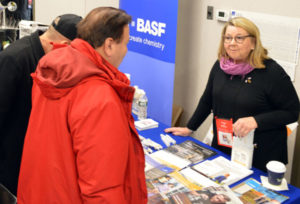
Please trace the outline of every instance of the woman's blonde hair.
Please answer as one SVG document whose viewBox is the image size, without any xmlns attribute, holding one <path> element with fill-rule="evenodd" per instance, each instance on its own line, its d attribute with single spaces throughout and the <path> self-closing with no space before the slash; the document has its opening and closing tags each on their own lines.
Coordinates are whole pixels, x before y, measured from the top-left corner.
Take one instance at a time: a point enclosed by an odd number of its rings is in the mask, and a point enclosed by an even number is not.
<svg viewBox="0 0 300 204">
<path fill-rule="evenodd" d="M 267 54 L 268 54 L 268 50 L 263 47 L 260 39 L 260 35 L 259 30 L 255 24 L 251 21 L 243 17 L 237 17 L 230 19 L 224 26 L 221 35 L 221 39 L 218 52 L 218 58 L 220 61 L 221 57 L 229 58 L 224 47 L 224 37 L 226 30 L 228 26 L 232 26 L 239 27 L 245 30 L 253 39 L 255 44 L 255 48 L 251 51 L 249 56 L 248 58 L 248 62 L 252 67 L 257 68 L 265 68 L 264 61 L 264 60 L 269 58 Z"/>
</svg>

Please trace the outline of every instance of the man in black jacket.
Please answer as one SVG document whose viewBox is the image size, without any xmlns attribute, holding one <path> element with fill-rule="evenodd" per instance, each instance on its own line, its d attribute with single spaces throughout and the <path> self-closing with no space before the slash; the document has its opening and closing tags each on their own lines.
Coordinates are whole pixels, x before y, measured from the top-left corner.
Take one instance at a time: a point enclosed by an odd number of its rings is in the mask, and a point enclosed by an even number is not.
<svg viewBox="0 0 300 204">
<path fill-rule="evenodd" d="M 26 132 L 29 117 L 31 109 L 31 96 L 32 80 L 30 74 L 35 71 L 37 64 L 41 57 L 50 51 L 59 44 L 64 44 L 69 43 L 76 37 L 77 33 L 76 25 L 82 18 L 79 16 L 71 14 L 66 14 L 60 16 L 55 19 L 50 27 L 44 33 L 38 31 L 13 43 L 4 50 L 0 52 L 0 182 L 10 191 L 16 196 L 19 171 L 24 139 Z"/>
</svg>

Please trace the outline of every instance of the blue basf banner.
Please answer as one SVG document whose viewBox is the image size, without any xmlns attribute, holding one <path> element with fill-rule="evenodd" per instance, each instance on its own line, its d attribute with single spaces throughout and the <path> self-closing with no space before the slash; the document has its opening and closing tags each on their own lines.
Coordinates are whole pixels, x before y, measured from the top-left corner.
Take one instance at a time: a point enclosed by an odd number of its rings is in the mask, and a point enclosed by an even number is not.
<svg viewBox="0 0 300 204">
<path fill-rule="evenodd" d="M 120 9 L 125 10 L 128 14 L 132 16 L 132 22 L 130 25 L 130 41 L 128 45 L 128 52 L 121 65 L 120 70 L 131 75 L 131 85 L 138 85 L 140 88 L 145 90 L 148 98 L 148 117 L 152 118 L 167 125 L 171 125 L 173 96 L 173 89 L 175 65 L 176 36 L 177 26 L 177 20 L 178 0 L 120 0 Z"/>
</svg>

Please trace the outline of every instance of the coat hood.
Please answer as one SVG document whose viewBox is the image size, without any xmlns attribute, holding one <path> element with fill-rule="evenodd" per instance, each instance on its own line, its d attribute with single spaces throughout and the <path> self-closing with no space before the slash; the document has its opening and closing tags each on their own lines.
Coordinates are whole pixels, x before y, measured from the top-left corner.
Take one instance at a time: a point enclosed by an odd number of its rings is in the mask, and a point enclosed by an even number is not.
<svg viewBox="0 0 300 204">
<path fill-rule="evenodd" d="M 117 92 L 122 99 L 131 102 L 134 94 L 134 88 L 128 85 L 130 82 L 124 74 L 108 62 L 85 41 L 80 39 L 76 39 L 70 44 L 56 49 L 50 52 L 41 59 L 37 67 L 36 72 L 32 74 L 33 80 L 40 88 L 43 95 L 50 99 L 59 99 L 68 93 L 72 88 L 78 84 L 83 83 L 89 80 L 96 79 L 105 81 L 111 85 Z M 91 77 L 96 76 L 98 77 Z"/>
</svg>

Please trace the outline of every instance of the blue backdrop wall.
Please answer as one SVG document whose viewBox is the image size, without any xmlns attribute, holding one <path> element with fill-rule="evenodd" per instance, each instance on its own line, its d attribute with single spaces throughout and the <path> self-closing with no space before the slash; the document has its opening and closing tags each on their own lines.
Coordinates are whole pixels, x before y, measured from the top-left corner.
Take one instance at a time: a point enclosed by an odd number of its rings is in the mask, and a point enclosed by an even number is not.
<svg viewBox="0 0 300 204">
<path fill-rule="evenodd" d="M 177 28 L 177 22 L 178 0 L 120 0 L 120 4 L 119 8 L 124 10 L 132 16 L 132 22 L 130 25 L 130 41 L 128 45 L 128 52 L 121 65 L 120 70 L 131 75 L 131 85 L 138 85 L 140 88 L 145 90 L 148 98 L 148 117 L 152 118 L 167 125 L 171 125 L 173 96 L 173 89 L 175 66 L 176 34 Z"/>
</svg>

